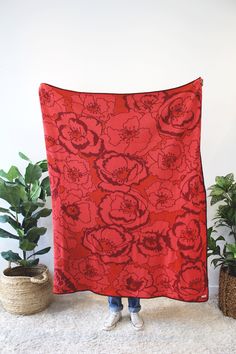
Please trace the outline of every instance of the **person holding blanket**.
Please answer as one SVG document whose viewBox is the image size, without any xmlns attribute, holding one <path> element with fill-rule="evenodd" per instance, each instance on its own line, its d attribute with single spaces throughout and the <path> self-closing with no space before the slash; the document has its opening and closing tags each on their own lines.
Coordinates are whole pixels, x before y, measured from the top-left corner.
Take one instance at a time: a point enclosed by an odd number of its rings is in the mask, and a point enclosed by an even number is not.
<svg viewBox="0 0 236 354">
<path fill-rule="evenodd" d="M 110 313 L 108 317 L 105 321 L 103 328 L 105 330 L 110 330 L 114 329 L 117 323 L 122 319 L 122 315 L 121 312 L 123 309 L 122 298 L 119 296 L 108 296 L 108 302 Z M 133 326 L 136 330 L 140 330 L 143 329 L 144 323 L 143 319 L 140 317 L 139 313 L 140 309 L 141 311 L 140 298 L 134 297 L 128 297 L 128 308 L 130 315 L 130 319 Z"/>
</svg>

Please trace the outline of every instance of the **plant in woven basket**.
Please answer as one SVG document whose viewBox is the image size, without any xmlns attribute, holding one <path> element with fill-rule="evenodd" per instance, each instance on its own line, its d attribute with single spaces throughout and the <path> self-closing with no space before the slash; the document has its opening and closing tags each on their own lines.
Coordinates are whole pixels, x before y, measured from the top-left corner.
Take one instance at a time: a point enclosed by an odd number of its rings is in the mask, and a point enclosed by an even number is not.
<svg viewBox="0 0 236 354">
<path fill-rule="evenodd" d="M 215 220 L 213 227 L 208 228 L 208 244 L 207 257 L 214 256 L 211 262 L 214 264 L 215 268 L 221 265 L 228 267 L 230 274 L 236 276 L 236 184 L 233 173 L 231 173 L 224 176 L 217 176 L 215 179 L 215 184 L 209 187 L 211 200 L 209 204 L 213 205 L 219 203 L 217 208 L 215 217 L 212 219 Z M 227 231 L 227 236 L 225 237 L 221 235 L 217 237 L 213 237 L 213 233 L 216 233 L 218 227 L 224 227 Z M 222 252 L 219 242 L 224 241 L 224 246 Z M 228 240 L 232 238 L 230 242 Z"/>
<path fill-rule="evenodd" d="M 18 253 L 9 250 L 1 252 L 1 256 L 8 261 L 25 267 L 36 266 L 39 262 L 39 258 L 34 257 L 49 252 L 51 247 L 47 247 L 37 251 L 34 250 L 38 245 L 40 237 L 46 233 L 47 229 L 44 227 L 38 227 L 37 225 L 40 218 L 49 216 L 52 210 L 45 207 L 46 197 L 50 195 L 50 185 L 48 176 L 43 178 L 43 174 L 48 171 L 47 160 L 42 160 L 34 163 L 23 153 L 19 152 L 19 156 L 28 162 L 23 175 L 16 166 L 11 166 L 8 172 L 0 171 L 0 198 L 9 204 L 8 208 L 0 207 L 0 222 L 9 224 L 15 231 L 12 233 L 0 227 L 0 237 L 17 240 L 19 248 L 22 252 L 22 256 Z"/>
</svg>

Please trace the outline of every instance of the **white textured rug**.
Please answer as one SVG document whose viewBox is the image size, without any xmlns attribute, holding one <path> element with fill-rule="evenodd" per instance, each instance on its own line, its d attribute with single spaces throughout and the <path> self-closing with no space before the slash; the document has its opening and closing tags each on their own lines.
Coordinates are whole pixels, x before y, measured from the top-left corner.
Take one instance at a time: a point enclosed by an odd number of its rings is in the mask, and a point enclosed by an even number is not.
<svg viewBox="0 0 236 354">
<path fill-rule="evenodd" d="M 145 330 L 136 332 L 129 321 L 127 306 L 127 299 L 123 298 L 124 309 L 123 318 L 114 330 L 107 332 L 101 329 L 108 312 L 107 297 L 87 292 L 78 292 L 73 294 L 63 295 L 54 295 L 55 300 L 44 312 L 27 316 L 9 314 L 0 306 L 0 353 L 22 353 L 26 354 L 31 353 L 43 354 L 56 353 L 81 353 L 114 354 L 118 353 L 127 354 L 148 354 L 152 353 L 167 354 L 199 354 L 203 353 L 226 354 L 236 353 L 236 320 L 223 316 L 217 305 L 217 297 L 211 297 L 209 301 L 204 303 L 188 303 L 161 297 L 153 299 L 141 299 L 141 313 L 145 323 Z"/>
</svg>

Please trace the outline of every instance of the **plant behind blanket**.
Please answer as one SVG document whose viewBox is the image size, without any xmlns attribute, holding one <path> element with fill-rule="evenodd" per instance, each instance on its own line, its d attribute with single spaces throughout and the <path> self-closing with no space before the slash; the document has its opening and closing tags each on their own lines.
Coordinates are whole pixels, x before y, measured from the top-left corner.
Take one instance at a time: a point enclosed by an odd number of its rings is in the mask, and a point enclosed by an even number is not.
<svg viewBox="0 0 236 354">
<path fill-rule="evenodd" d="M 228 267 L 231 275 L 236 276 L 236 184 L 233 173 L 231 173 L 224 176 L 217 176 L 215 179 L 215 184 L 209 187 L 211 200 L 210 204 L 213 205 L 217 203 L 219 204 L 214 219 L 215 221 L 213 226 L 208 229 L 208 246 L 207 257 L 214 256 L 211 262 L 214 264 L 215 268 L 221 265 Z M 222 234 L 216 238 L 213 237 L 213 233 L 215 233 L 219 227 L 224 227 L 227 232 L 227 236 L 225 238 Z M 225 241 L 222 252 L 220 246 L 221 241 Z M 230 242 L 226 241 L 232 237 L 234 239 Z"/>
<path fill-rule="evenodd" d="M 19 156 L 28 163 L 23 175 L 16 166 L 11 166 L 8 172 L 0 170 L 0 198 L 10 204 L 8 208 L 0 207 L 0 222 L 9 224 L 14 230 L 14 234 L 0 227 L 0 237 L 13 239 L 17 240 L 19 248 L 22 252 L 22 256 L 18 253 L 13 252 L 12 250 L 2 251 L 1 256 L 8 261 L 25 267 L 36 266 L 39 262 L 39 258 L 34 257 L 49 252 L 51 246 L 35 251 L 41 236 L 45 234 L 47 230 L 45 227 L 38 227 L 37 225 L 40 218 L 50 216 L 52 209 L 45 208 L 46 197 L 51 195 L 50 190 L 49 175 L 43 178 L 43 174 L 48 170 L 47 160 L 42 160 L 34 163 L 23 153 L 19 152 Z M 33 252 L 30 256 L 28 252 Z"/>
</svg>

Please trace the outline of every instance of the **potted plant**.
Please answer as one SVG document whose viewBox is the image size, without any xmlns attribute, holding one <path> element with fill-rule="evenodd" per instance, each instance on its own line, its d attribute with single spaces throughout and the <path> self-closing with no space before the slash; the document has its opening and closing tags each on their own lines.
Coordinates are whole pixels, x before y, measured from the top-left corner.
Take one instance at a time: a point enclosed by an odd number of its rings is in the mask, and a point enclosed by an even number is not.
<svg viewBox="0 0 236 354">
<path fill-rule="evenodd" d="M 47 247 L 39 250 L 34 250 L 38 245 L 41 236 L 45 234 L 47 230 L 45 227 L 38 227 L 38 222 L 40 218 L 49 216 L 52 210 L 45 207 L 46 198 L 50 195 L 50 185 L 48 176 L 43 178 L 43 174 L 48 171 L 46 159 L 34 163 L 24 154 L 19 151 L 19 156 L 28 162 L 23 175 L 16 166 L 11 166 L 7 173 L 0 169 L 0 198 L 8 205 L 0 208 L 0 222 L 7 224 L 13 231 L 0 228 L 0 237 L 16 240 L 20 253 L 9 250 L 5 250 L 1 252 L 1 256 L 9 263 L 8 268 L 4 269 L 1 275 L 1 299 L 3 307 L 9 312 L 20 314 L 29 314 L 41 311 L 49 305 L 52 299 L 52 279 L 47 266 L 39 263 L 39 259 L 37 256 L 47 253 L 51 247 Z M 11 267 L 12 262 L 17 266 Z"/>
<path fill-rule="evenodd" d="M 221 266 L 220 270 L 219 285 L 219 306 L 226 315 L 236 318 L 236 290 L 231 290 L 236 288 L 236 184 L 233 173 L 231 173 L 224 176 L 217 176 L 215 179 L 215 184 L 207 189 L 211 190 L 209 197 L 211 198 L 210 205 L 218 204 L 215 216 L 212 220 L 215 220 L 213 226 L 208 228 L 208 246 L 207 255 L 208 257 L 213 256 L 211 263 L 216 267 Z M 215 237 L 213 235 L 219 227 L 224 227 L 224 235 L 220 235 Z M 223 243 L 223 250 L 219 245 Z M 235 305 L 232 306 L 233 302 Z"/>
</svg>

